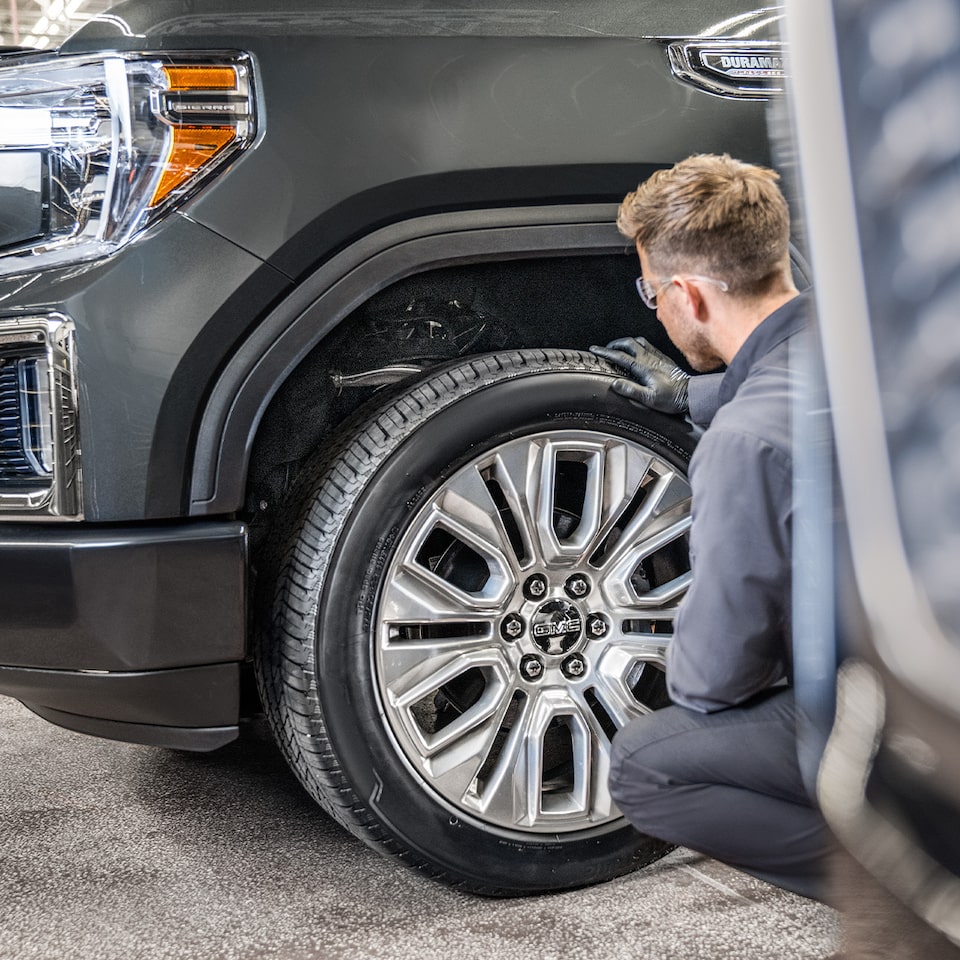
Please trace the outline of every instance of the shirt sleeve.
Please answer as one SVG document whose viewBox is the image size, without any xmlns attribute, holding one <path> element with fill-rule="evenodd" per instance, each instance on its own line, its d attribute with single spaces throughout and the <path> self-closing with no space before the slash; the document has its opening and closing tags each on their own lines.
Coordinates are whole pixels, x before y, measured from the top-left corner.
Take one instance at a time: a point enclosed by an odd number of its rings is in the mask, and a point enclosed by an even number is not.
<svg viewBox="0 0 960 960">
<path fill-rule="evenodd" d="M 692 583 L 680 606 L 667 656 L 667 684 L 673 702 L 703 713 L 734 706 L 786 677 L 789 669 L 790 535 L 792 492 L 792 465 L 789 455 L 757 437 L 714 427 L 704 435 L 691 462 L 690 477 L 693 496 L 690 544 Z"/>
<path fill-rule="evenodd" d="M 688 405 L 690 418 L 696 425 L 704 427 L 710 424 L 719 407 L 719 392 L 724 373 L 715 373 L 692 376 L 688 382 Z"/>
</svg>

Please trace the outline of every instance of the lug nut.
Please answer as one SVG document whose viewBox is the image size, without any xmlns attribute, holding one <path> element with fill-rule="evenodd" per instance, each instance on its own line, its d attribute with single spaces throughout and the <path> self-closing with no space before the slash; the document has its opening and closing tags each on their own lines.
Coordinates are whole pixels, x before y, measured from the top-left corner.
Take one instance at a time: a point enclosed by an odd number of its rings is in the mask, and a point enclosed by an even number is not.
<svg viewBox="0 0 960 960">
<path fill-rule="evenodd" d="M 591 614 L 587 619 L 586 626 L 586 630 L 589 636 L 596 639 L 605 636 L 609 628 L 607 621 L 602 615 L 596 614 Z"/>
<path fill-rule="evenodd" d="M 562 671 L 568 678 L 575 679 L 583 675 L 586 670 L 586 664 L 582 657 L 578 654 L 573 654 L 565 659 L 561 666 Z"/>
<path fill-rule="evenodd" d="M 522 658 L 520 665 L 520 672 L 527 680 L 537 680 L 543 673 L 543 665 L 539 657 L 532 655 L 527 655 Z"/>
<path fill-rule="evenodd" d="M 537 600 L 541 598 L 546 594 L 548 587 L 546 579 L 542 574 L 534 574 L 528 578 L 524 585 L 523 590 L 525 597 L 530 600 Z"/>
<path fill-rule="evenodd" d="M 564 586 L 566 593 L 572 598 L 577 599 L 586 596 L 590 590 L 590 582 L 584 575 L 577 574 L 568 578 Z"/>
<path fill-rule="evenodd" d="M 500 630 L 503 637 L 508 640 L 515 640 L 523 634 L 524 630 L 524 622 L 522 618 L 515 614 L 508 614 L 501 622 Z"/>
</svg>

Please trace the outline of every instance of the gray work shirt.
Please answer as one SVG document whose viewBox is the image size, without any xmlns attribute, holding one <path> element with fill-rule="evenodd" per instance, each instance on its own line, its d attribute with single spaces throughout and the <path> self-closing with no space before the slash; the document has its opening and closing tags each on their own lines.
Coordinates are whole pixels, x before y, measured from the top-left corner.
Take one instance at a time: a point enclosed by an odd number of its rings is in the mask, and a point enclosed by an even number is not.
<svg viewBox="0 0 960 960">
<path fill-rule="evenodd" d="M 792 484 L 791 407 L 797 376 L 789 361 L 791 340 L 806 326 L 811 296 L 803 293 L 772 313 L 751 333 L 723 375 L 693 379 L 692 414 L 709 424 L 690 461 L 689 476 L 692 489 L 692 525 L 690 534 L 691 586 L 681 603 L 667 657 L 667 686 L 674 702 L 699 712 L 710 712 L 740 703 L 762 690 L 789 678 L 791 667 L 790 611 Z"/>
</svg>

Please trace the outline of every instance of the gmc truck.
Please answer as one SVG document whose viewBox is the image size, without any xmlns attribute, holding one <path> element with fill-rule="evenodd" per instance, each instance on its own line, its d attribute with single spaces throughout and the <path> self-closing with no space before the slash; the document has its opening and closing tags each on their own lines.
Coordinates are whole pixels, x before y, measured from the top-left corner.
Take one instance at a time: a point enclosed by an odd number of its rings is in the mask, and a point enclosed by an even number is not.
<svg viewBox="0 0 960 960">
<path fill-rule="evenodd" d="M 765 111 L 784 83 L 778 10 L 729 1 L 530 0 L 519 6 L 475 0 L 129 0 L 92 19 L 54 51 L 5 53 L 0 63 L 0 691 L 62 728 L 175 750 L 213 750 L 239 736 L 242 720 L 262 710 L 300 783 L 329 814 L 367 843 L 462 889 L 498 896 L 568 888 L 614 877 L 660 856 L 667 846 L 630 828 L 607 792 L 610 738 L 627 720 L 667 703 L 662 665 L 676 607 L 689 581 L 687 461 L 697 436 L 689 422 L 645 411 L 609 390 L 616 373 L 585 350 L 624 334 L 641 334 L 669 353 L 671 344 L 633 289 L 639 264 L 614 225 L 618 201 L 654 170 L 701 151 L 771 164 Z"/>
</svg>

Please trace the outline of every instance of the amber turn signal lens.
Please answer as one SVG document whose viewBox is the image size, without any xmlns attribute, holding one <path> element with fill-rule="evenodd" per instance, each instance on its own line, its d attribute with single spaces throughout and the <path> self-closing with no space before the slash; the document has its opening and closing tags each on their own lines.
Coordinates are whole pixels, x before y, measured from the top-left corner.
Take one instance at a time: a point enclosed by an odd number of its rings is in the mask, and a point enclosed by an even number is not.
<svg viewBox="0 0 960 960">
<path fill-rule="evenodd" d="M 168 79 L 169 89 L 174 91 L 195 90 L 234 90 L 237 86 L 237 77 L 235 69 L 229 66 L 165 66 L 162 71 Z"/>
<path fill-rule="evenodd" d="M 162 201 L 174 190 L 181 185 L 188 182 L 198 171 L 235 138 L 235 130 L 231 127 L 178 126 L 173 128 L 169 152 L 164 161 L 164 171 L 150 201 L 150 206 L 154 206 Z"/>
</svg>

